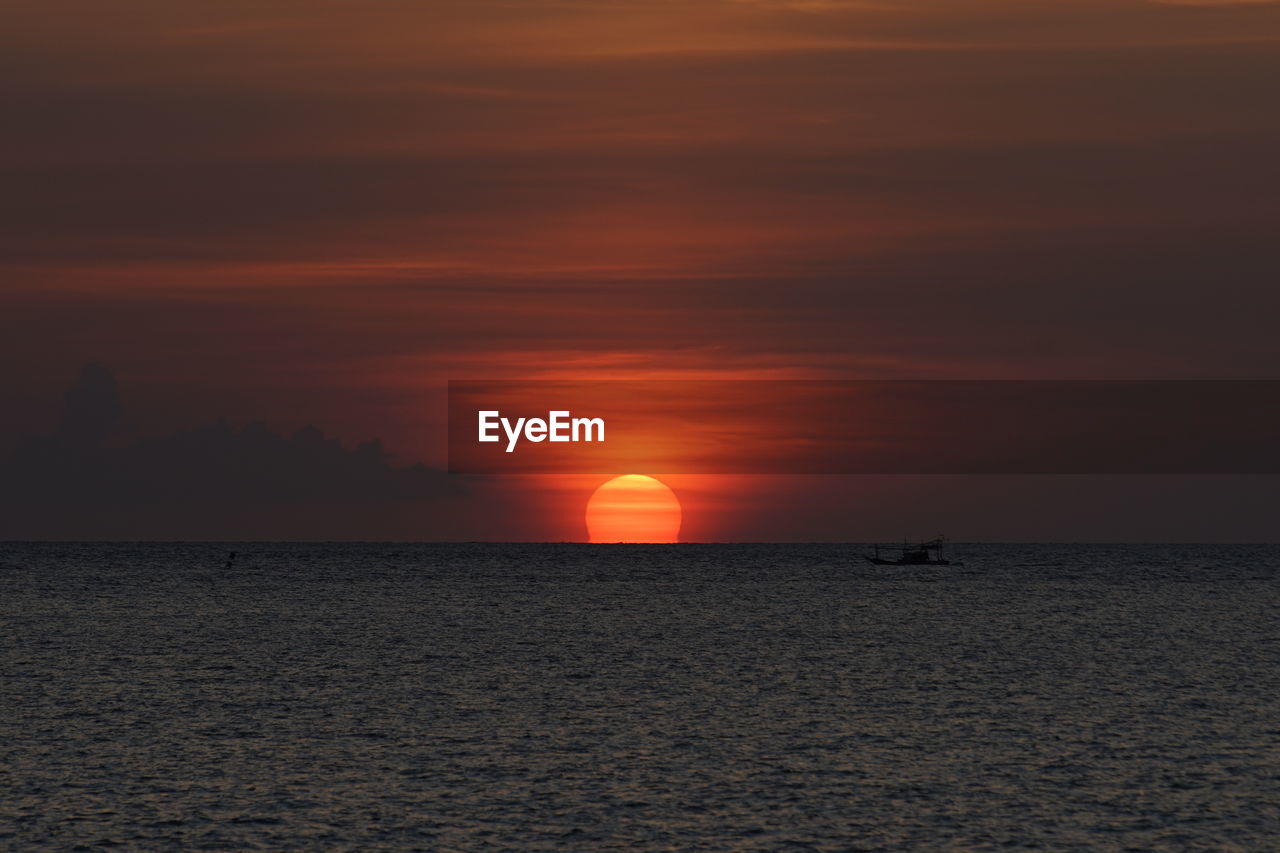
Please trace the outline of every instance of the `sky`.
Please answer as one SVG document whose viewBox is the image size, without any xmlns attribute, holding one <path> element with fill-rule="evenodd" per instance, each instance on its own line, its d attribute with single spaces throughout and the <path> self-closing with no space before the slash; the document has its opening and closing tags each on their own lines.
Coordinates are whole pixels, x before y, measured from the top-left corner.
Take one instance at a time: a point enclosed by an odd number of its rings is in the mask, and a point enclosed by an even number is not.
<svg viewBox="0 0 1280 853">
<path fill-rule="evenodd" d="M 0 449 L 12 471 L 0 498 L 20 506 L 29 480 L 63 484 L 0 527 L 8 538 L 206 538 L 581 539 L 590 478 L 435 480 L 445 461 L 445 383 L 451 379 L 525 378 L 872 379 L 1276 379 L 1278 371 L 1280 172 L 1280 4 L 1270 2 L 721 0 L 596 0 L 55 2 L 4 5 L 1 148 Z M 861 540 L 947 532 L 958 539 L 1273 540 L 1278 487 L 1271 478 L 830 478 L 700 478 L 671 484 L 685 505 L 685 538 Z M 248 454 L 247 424 L 298 451 L 297 432 L 311 425 L 344 453 L 381 441 L 368 476 L 393 481 L 383 502 L 320 508 L 271 491 L 271 512 L 249 511 L 254 481 L 184 507 L 172 484 L 154 493 L 165 511 L 123 511 L 76 481 L 42 477 L 37 461 L 67 455 L 67 388 L 114 384 L 118 411 L 102 445 L 152 460 L 179 435 L 203 434 L 186 452 Z M 424 466 L 412 488 L 381 470 Z M 233 439 L 201 433 L 221 421 Z"/>
</svg>

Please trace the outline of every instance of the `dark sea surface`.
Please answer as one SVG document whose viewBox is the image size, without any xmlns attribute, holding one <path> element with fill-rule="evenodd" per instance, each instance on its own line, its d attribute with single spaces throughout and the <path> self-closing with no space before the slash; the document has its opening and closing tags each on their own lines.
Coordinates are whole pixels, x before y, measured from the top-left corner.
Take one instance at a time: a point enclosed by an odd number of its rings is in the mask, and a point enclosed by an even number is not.
<svg viewBox="0 0 1280 853">
<path fill-rule="evenodd" d="M 220 544 L 0 544 L 0 847 L 37 850 L 122 849 L 718 850 L 1051 849 L 1274 850 L 1280 842 L 1280 546 L 957 546 L 965 567 L 883 568 L 863 563 L 856 546 L 713 546 Z"/>
</svg>

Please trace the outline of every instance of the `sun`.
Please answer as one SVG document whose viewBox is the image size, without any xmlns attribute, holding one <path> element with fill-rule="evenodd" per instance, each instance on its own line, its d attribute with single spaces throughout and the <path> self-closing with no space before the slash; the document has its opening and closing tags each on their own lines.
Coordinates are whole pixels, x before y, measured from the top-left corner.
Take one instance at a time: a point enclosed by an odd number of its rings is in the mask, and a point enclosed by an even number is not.
<svg viewBox="0 0 1280 853">
<path fill-rule="evenodd" d="M 677 543 L 682 519 L 681 505 L 674 492 L 662 482 L 652 477 L 632 474 L 616 477 L 600 485 L 588 500 L 585 515 L 589 541 L 593 543 Z"/>
</svg>

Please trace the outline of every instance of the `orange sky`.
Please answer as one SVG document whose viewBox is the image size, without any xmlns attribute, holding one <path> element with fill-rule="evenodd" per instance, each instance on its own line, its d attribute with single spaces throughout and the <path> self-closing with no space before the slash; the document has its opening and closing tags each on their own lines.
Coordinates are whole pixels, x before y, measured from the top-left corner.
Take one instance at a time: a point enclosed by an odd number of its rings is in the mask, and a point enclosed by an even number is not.
<svg viewBox="0 0 1280 853">
<path fill-rule="evenodd" d="M 10 7 L 0 44 L 13 69 L 0 83 L 4 111 L 0 307 L 7 319 L 0 442 L 45 428 L 79 365 L 100 359 L 120 377 L 132 432 L 156 435 L 216 418 L 265 420 L 285 431 L 313 422 L 353 443 L 377 435 L 406 459 L 443 465 L 444 383 L 448 378 L 1274 377 L 1280 364 L 1275 342 L 1280 129 L 1280 5 L 1274 3 L 775 0 L 613 0 L 93 3 L 86 0 Z"/>
</svg>

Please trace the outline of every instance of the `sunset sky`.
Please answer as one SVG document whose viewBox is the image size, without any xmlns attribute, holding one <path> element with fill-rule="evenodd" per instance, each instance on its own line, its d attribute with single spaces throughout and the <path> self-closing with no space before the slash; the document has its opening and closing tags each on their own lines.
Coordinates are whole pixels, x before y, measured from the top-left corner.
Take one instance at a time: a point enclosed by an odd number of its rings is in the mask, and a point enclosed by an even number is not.
<svg viewBox="0 0 1280 853">
<path fill-rule="evenodd" d="M 449 379 L 596 378 L 1072 378 L 1280 378 L 1280 332 L 1280 3 L 1103 1 L 580 0 L 55 2 L 8 5 L 0 42 L 9 70 L 0 80 L 2 316 L 0 456 L 56 428 L 66 390 L 86 363 L 101 362 L 118 382 L 122 412 L 108 442 L 154 440 L 223 419 L 236 430 L 255 420 L 286 436 L 311 423 L 350 449 L 375 437 L 405 465 L 445 466 L 445 384 Z M 959 539 L 1274 539 L 1275 478 L 826 478 L 676 477 L 687 538 L 860 540 L 946 532 Z M 267 517 L 222 509 L 155 516 L 47 506 L 0 526 L 4 537 L 585 539 L 582 510 L 599 477 L 461 481 L 355 514 L 295 507 Z"/>
</svg>

